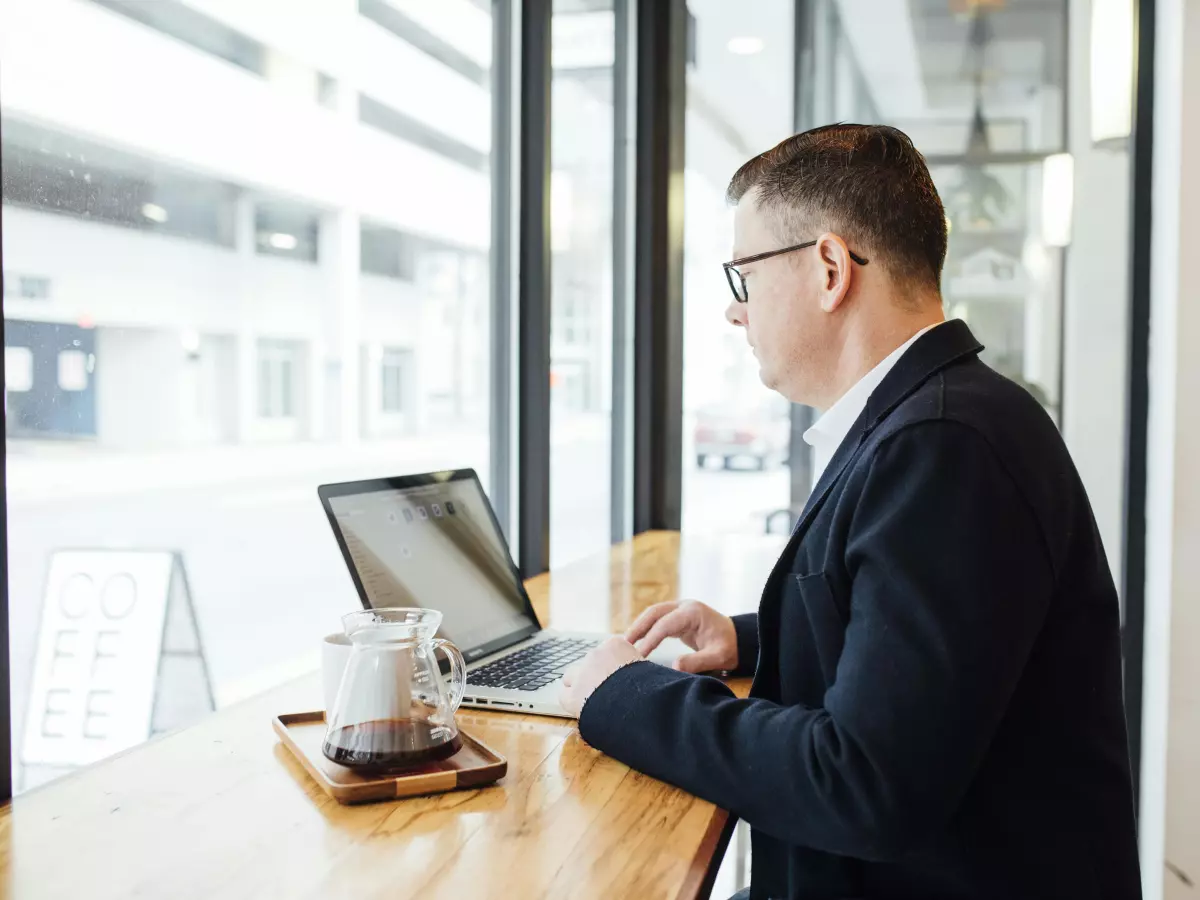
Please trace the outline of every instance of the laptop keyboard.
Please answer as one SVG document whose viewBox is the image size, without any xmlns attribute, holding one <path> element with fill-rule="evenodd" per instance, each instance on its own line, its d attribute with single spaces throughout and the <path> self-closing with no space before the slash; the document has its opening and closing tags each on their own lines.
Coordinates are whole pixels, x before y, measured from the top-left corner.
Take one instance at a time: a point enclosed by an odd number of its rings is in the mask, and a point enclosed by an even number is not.
<svg viewBox="0 0 1200 900">
<path fill-rule="evenodd" d="M 467 685 L 527 691 L 535 691 L 559 679 L 567 667 L 580 659 L 598 643 L 592 640 L 550 638 L 468 673 Z"/>
</svg>

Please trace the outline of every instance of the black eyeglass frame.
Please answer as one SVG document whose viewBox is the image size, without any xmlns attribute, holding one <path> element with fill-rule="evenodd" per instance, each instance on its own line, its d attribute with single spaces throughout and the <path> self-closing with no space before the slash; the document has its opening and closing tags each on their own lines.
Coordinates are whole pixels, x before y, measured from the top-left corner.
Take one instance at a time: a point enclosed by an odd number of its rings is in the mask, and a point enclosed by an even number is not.
<svg viewBox="0 0 1200 900">
<path fill-rule="evenodd" d="M 728 282 L 736 301 L 740 303 L 748 303 L 748 291 L 744 276 L 736 267 L 767 259 L 778 255 L 812 247 L 817 244 L 818 240 L 811 240 L 806 242 L 787 247 L 733 260 L 722 264 Z M 848 251 L 852 260 L 860 265 L 868 265 L 869 259 L 860 256 L 852 251 Z M 740 295 L 733 279 L 733 274 L 737 275 L 742 289 Z"/>
</svg>

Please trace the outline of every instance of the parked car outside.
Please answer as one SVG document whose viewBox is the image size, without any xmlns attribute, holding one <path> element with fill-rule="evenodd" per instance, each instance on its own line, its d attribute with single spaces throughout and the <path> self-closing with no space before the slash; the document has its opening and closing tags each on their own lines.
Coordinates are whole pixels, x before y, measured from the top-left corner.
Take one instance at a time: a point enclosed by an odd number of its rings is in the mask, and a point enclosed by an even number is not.
<svg viewBox="0 0 1200 900">
<path fill-rule="evenodd" d="M 723 468 L 730 469 L 747 464 L 754 470 L 762 470 L 770 466 L 783 464 L 787 462 L 790 440 L 789 404 L 781 397 L 773 397 L 764 403 L 743 407 L 730 404 L 703 406 L 697 413 L 694 435 L 694 446 L 698 467 L 705 468 L 710 458 L 720 459 Z"/>
</svg>

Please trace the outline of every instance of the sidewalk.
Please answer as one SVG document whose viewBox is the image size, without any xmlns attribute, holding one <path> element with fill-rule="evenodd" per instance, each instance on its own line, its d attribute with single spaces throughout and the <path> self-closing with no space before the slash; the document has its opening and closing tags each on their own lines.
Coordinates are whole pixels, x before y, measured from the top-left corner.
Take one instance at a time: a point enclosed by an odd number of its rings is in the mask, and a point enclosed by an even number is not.
<svg viewBox="0 0 1200 900">
<path fill-rule="evenodd" d="M 7 499 L 10 506 L 58 500 L 221 485 L 305 479 L 317 483 L 474 466 L 486 483 L 488 477 L 490 435 L 480 430 L 442 430 L 433 435 L 363 441 L 354 443 L 315 442 L 245 445 L 221 445 L 140 451 L 108 449 L 91 443 L 14 440 L 7 443 Z M 589 416 L 554 422 L 552 446 L 608 440 L 607 416 Z"/>
</svg>

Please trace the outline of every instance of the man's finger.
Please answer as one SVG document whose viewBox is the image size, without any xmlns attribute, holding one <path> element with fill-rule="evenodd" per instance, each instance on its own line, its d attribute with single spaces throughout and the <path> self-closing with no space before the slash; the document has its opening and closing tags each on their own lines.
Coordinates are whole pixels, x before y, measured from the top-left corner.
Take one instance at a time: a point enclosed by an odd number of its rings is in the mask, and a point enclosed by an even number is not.
<svg viewBox="0 0 1200 900">
<path fill-rule="evenodd" d="M 678 601 L 669 601 L 650 606 L 627 630 L 624 637 L 631 643 L 635 643 L 646 636 L 655 623 L 665 616 L 677 609 L 680 605 Z"/>
<path fill-rule="evenodd" d="M 656 621 L 645 637 L 636 643 L 635 647 L 642 656 L 647 656 L 655 650 L 662 641 L 670 637 L 677 637 L 682 633 L 688 615 L 682 610 L 676 608 Z"/>
<path fill-rule="evenodd" d="M 678 671 L 693 674 L 721 669 L 721 657 L 716 650 L 706 648 L 698 651 L 680 656 L 672 665 Z"/>
<path fill-rule="evenodd" d="M 562 678 L 562 683 L 564 687 L 570 687 L 574 684 L 575 677 L 579 669 L 579 665 L 574 665 L 567 668 L 564 672 Z"/>
</svg>

